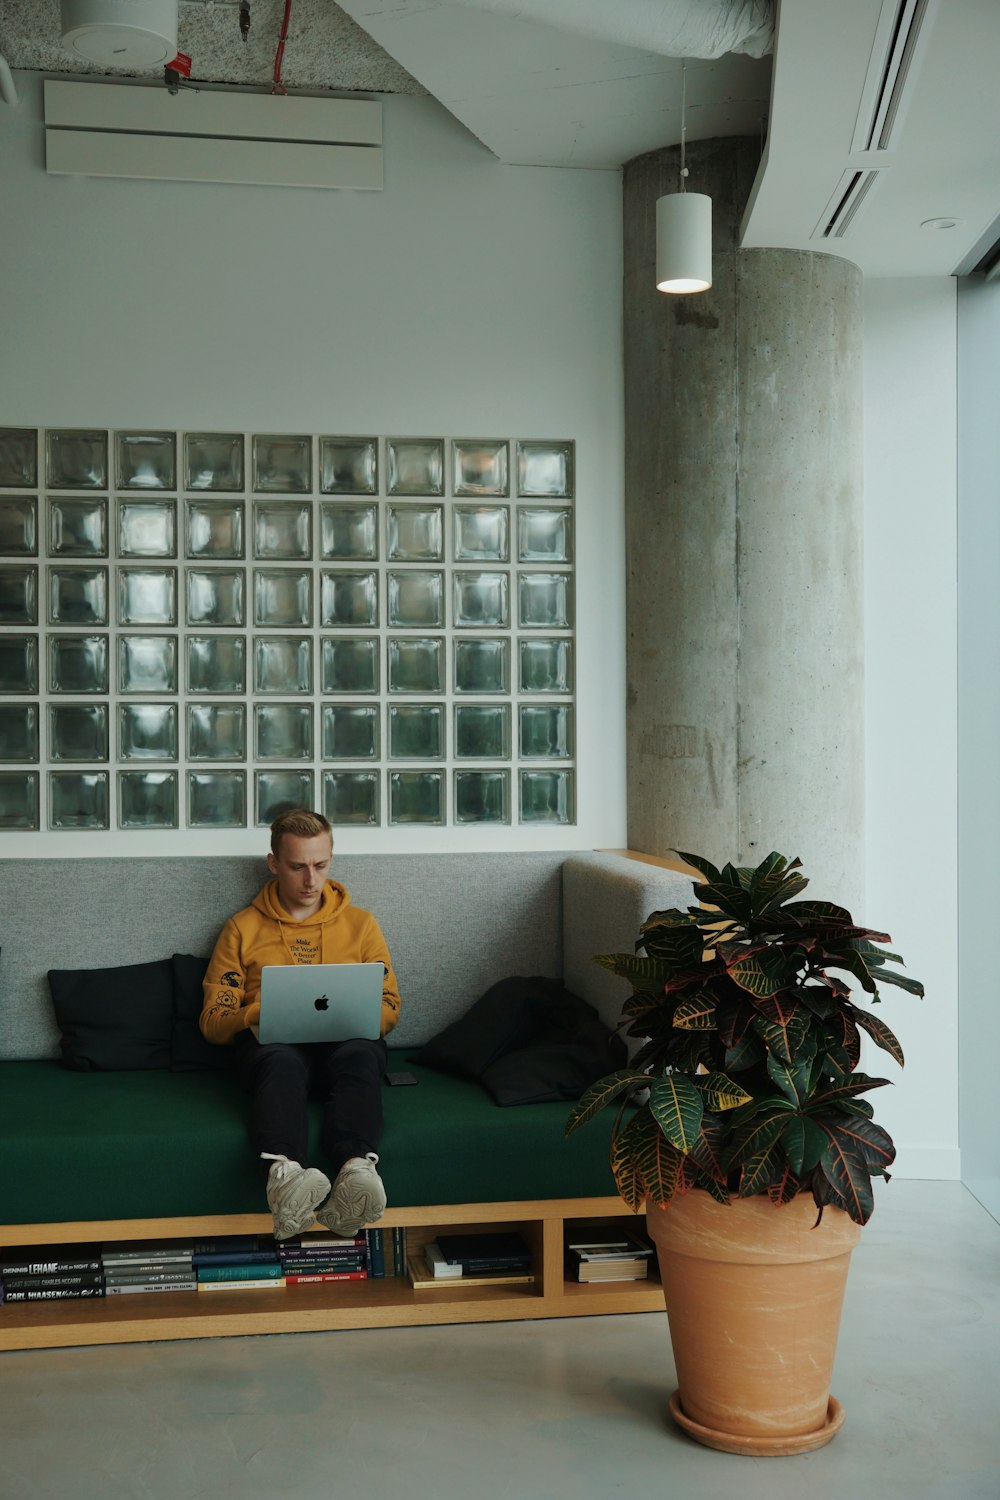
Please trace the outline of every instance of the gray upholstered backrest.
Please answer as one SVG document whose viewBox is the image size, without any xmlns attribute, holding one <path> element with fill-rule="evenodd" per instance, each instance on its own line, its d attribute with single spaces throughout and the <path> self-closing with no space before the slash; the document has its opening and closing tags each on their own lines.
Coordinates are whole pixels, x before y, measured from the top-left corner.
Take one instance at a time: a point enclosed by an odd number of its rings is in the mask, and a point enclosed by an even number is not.
<svg viewBox="0 0 1000 1500">
<path fill-rule="evenodd" d="M 595 1004 L 614 1025 L 625 992 L 621 983 L 591 963 L 594 952 L 631 948 L 639 924 L 654 908 L 687 903 L 690 882 L 661 869 L 614 855 L 545 853 L 335 856 L 333 874 L 348 887 L 356 904 L 373 911 L 385 932 L 405 1003 L 394 1041 L 416 1046 L 466 1010 L 493 982 L 512 974 L 564 976 L 569 987 Z M 247 903 L 269 875 L 263 859 L 242 857 L 0 861 L 0 1059 L 58 1056 L 58 1036 L 45 974 L 51 968 L 97 968 L 163 959 L 176 951 L 208 956 L 224 919 Z"/>
</svg>

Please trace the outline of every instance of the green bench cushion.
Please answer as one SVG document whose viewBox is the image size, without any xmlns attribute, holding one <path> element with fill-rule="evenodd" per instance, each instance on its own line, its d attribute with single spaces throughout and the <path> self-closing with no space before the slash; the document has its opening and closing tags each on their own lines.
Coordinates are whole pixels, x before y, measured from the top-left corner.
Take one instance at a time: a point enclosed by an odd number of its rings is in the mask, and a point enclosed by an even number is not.
<svg viewBox="0 0 1000 1500">
<path fill-rule="evenodd" d="M 250 1149 L 247 1130 L 248 1101 L 228 1074 L 155 1071 L 76 1073 L 48 1060 L 0 1062 L 0 1145 L 5 1163 L 5 1192 L 0 1197 L 0 1224 L 41 1223 L 265 1212 L 262 1177 Z M 608 1160 L 611 1111 L 566 1141 L 563 1132 L 570 1105 L 560 1103 L 499 1108 L 480 1087 L 412 1065 L 401 1050 L 390 1054 L 390 1068 L 412 1067 L 418 1086 L 384 1090 L 386 1122 L 380 1153 L 389 1202 L 392 1207 L 576 1197 L 615 1193 Z M 314 1139 L 318 1138 L 318 1103 L 313 1114 Z"/>
</svg>

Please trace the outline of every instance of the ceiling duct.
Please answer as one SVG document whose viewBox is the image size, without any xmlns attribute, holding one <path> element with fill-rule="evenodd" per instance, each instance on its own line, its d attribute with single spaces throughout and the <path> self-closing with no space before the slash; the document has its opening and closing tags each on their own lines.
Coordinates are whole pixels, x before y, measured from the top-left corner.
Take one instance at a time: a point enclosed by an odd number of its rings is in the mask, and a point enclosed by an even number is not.
<svg viewBox="0 0 1000 1500">
<path fill-rule="evenodd" d="M 106 67 L 125 68 L 141 71 L 162 67 L 177 56 L 178 0 L 61 0 L 62 42 L 65 49 L 77 57 Z"/>
<path fill-rule="evenodd" d="M 713 59 L 735 52 L 760 58 L 774 51 L 775 0 L 614 0 L 614 4 L 604 0 L 457 0 L 465 6 L 544 25 L 609 42 L 663 55 L 695 59 Z"/>
<path fill-rule="evenodd" d="M 821 219 L 811 238 L 840 239 L 846 236 L 881 174 L 880 168 L 849 170 L 843 176 Z"/>
<path fill-rule="evenodd" d="M 923 52 L 923 44 L 931 29 L 927 22 L 936 0 L 885 0 L 879 19 L 852 144 L 852 152 L 889 150 L 894 132 L 900 125 Z"/>
</svg>

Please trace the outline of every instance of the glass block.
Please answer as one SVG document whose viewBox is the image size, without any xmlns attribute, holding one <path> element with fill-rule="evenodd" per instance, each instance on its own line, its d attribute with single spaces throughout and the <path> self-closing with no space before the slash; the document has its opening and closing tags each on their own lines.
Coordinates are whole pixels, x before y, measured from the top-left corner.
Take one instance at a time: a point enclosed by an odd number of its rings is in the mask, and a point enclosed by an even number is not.
<svg viewBox="0 0 1000 1500">
<path fill-rule="evenodd" d="M 377 771 L 324 771 L 323 776 L 323 799 L 325 816 L 336 826 L 347 824 L 377 826 L 380 818 L 379 800 L 379 779 Z"/>
<path fill-rule="evenodd" d="M 426 824 L 440 824 L 444 822 L 444 772 L 393 771 L 389 773 L 390 812 L 389 819 L 391 824 L 421 823 Z"/>
<path fill-rule="evenodd" d="M 511 752 L 511 720 L 509 704 L 455 705 L 455 757 L 461 759 L 470 758 L 509 759 Z"/>
<path fill-rule="evenodd" d="M 50 498 L 48 503 L 49 511 L 49 551 L 54 556 L 104 557 L 108 554 L 107 500 L 103 499 Z"/>
<path fill-rule="evenodd" d="M 176 557 L 176 504 L 174 500 L 145 500 L 120 498 L 118 502 L 118 555 L 124 558 L 158 557 L 171 558 Z"/>
<path fill-rule="evenodd" d="M 313 704 L 288 703 L 284 704 L 257 704 L 254 711 L 255 725 L 255 753 L 258 760 L 311 760 L 313 756 Z"/>
<path fill-rule="evenodd" d="M 109 681 L 109 638 L 105 635 L 89 636 L 53 635 L 48 638 L 49 670 L 49 691 L 53 693 L 107 693 Z"/>
<path fill-rule="evenodd" d="M 212 828 L 246 827 L 246 777 L 244 771 L 228 770 L 224 771 L 193 771 L 188 773 L 188 826 Z"/>
<path fill-rule="evenodd" d="M 280 813 L 294 808 L 313 807 L 313 776 L 311 771 L 285 771 L 273 770 L 255 772 L 255 826 L 269 826 Z"/>
<path fill-rule="evenodd" d="M 323 626 L 373 627 L 378 625 L 378 587 L 377 574 L 373 571 L 345 571 L 341 572 L 322 572 L 321 577 L 321 622 Z"/>
<path fill-rule="evenodd" d="M 374 637 L 347 637 L 343 638 L 324 638 L 322 642 L 322 693 L 377 693 L 379 688 L 379 642 Z"/>
<path fill-rule="evenodd" d="M 176 486 L 176 440 L 174 432 L 120 433 L 116 434 L 117 460 L 117 483 L 120 488 L 148 490 L 173 490 Z"/>
<path fill-rule="evenodd" d="M 390 506 L 387 510 L 387 558 L 392 561 L 421 562 L 443 560 L 443 511 L 441 506 Z"/>
<path fill-rule="evenodd" d="M 8 831 L 25 830 L 37 830 L 39 826 L 39 776 L 37 772 L 8 771 L 0 773 L 0 830 Z"/>
<path fill-rule="evenodd" d="M 187 752 L 189 760 L 230 760 L 241 761 L 246 758 L 246 709 L 242 703 L 221 703 L 217 704 L 190 704 L 187 708 Z"/>
<path fill-rule="evenodd" d="M 408 572 L 390 572 L 387 579 L 388 595 L 388 622 L 391 626 L 418 628 L 439 628 L 444 626 L 444 574 L 436 571 L 413 570 Z"/>
<path fill-rule="evenodd" d="M 178 710 L 174 703 L 121 703 L 118 708 L 118 758 L 125 761 L 142 760 L 176 760 L 178 755 Z"/>
<path fill-rule="evenodd" d="M 550 497 L 569 498 L 574 495 L 575 467 L 573 442 L 523 441 L 517 444 L 518 476 L 518 495 L 526 497 Z"/>
<path fill-rule="evenodd" d="M 389 754 L 392 759 L 439 759 L 444 756 L 445 714 L 444 704 L 391 704 L 388 710 L 389 732 Z"/>
<path fill-rule="evenodd" d="M 520 754 L 523 758 L 567 759 L 573 755 L 573 712 L 571 706 L 564 704 L 546 704 L 542 705 L 522 705 L 519 709 L 519 732 Z"/>
<path fill-rule="evenodd" d="M 76 762 L 107 761 L 109 757 L 109 732 L 108 705 L 104 703 L 49 705 L 48 749 L 50 760 Z"/>
<path fill-rule="evenodd" d="M 0 498 L 0 554 L 8 556 L 36 556 L 38 550 L 37 497 L 6 496 Z"/>
<path fill-rule="evenodd" d="M 0 625 L 38 625 L 38 570 L 36 566 L 12 566 L 0 565 Z"/>
<path fill-rule="evenodd" d="M 254 569 L 254 620 L 257 625 L 276 627 L 309 627 L 312 623 L 312 576 L 310 572 L 295 570 L 274 570 Z"/>
<path fill-rule="evenodd" d="M 574 804 L 574 781 L 572 771 L 522 770 L 520 774 L 520 822 L 572 823 L 575 819 Z"/>
<path fill-rule="evenodd" d="M 37 486 L 37 431 L 32 429 L 0 427 L 0 487 L 33 488 Z"/>
<path fill-rule="evenodd" d="M 378 438 L 320 437 L 320 490 L 327 494 L 378 494 Z"/>
<path fill-rule="evenodd" d="M 119 827 L 125 829 L 177 828 L 178 824 L 178 777 L 176 771 L 149 770 L 145 771 L 122 771 L 118 773 Z"/>
<path fill-rule="evenodd" d="M 377 759 L 379 754 L 379 711 L 375 704 L 323 704 L 322 715 L 322 757 L 326 760 L 344 760 Z"/>
<path fill-rule="evenodd" d="M 378 557 L 377 506 L 323 502 L 320 507 L 321 557 L 325 560 L 360 561 L 375 561 Z"/>
<path fill-rule="evenodd" d="M 39 725 L 38 708 L 36 704 L 15 705 L 11 704 L 0 704 L 0 761 L 10 762 L 37 761 L 39 756 Z"/>
<path fill-rule="evenodd" d="M 510 689 L 510 643 L 506 638 L 494 639 L 456 639 L 453 646 L 454 656 L 454 692 L 459 693 L 507 693 Z"/>
<path fill-rule="evenodd" d="M 178 645 L 176 636 L 149 635 L 123 635 L 118 638 L 118 666 L 119 690 L 123 693 L 176 693 L 178 686 Z"/>
<path fill-rule="evenodd" d="M 96 430 L 50 430 L 46 437 L 46 474 L 48 487 L 56 489 L 106 489 L 108 485 L 108 450 L 107 433 Z"/>
<path fill-rule="evenodd" d="M 108 568 L 50 567 L 48 571 L 48 617 L 50 623 L 68 625 L 103 625 L 108 623 L 109 597 Z"/>
<path fill-rule="evenodd" d="M 177 621 L 177 570 L 173 568 L 159 569 L 118 568 L 118 624 L 123 625 L 175 625 Z"/>
<path fill-rule="evenodd" d="M 506 824 L 510 822 L 510 773 L 505 770 L 459 770 L 454 773 L 455 823 L 483 823 Z"/>
<path fill-rule="evenodd" d="M 220 627 L 236 627 L 245 625 L 245 571 L 241 569 L 219 569 L 205 570 L 188 568 L 185 574 L 186 596 L 186 621 L 189 626 Z"/>
<path fill-rule="evenodd" d="M 92 772 L 51 772 L 49 778 L 50 827 L 54 830 L 99 830 L 109 828 L 109 773 L 105 771 Z"/>
<path fill-rule="evenodd" d="M 243 636 L 189 636 L 186 643 L 188 690 L 194 694 L 241 694 L 245 691 L 246 677 L 246 642 Z"/>
<path fill-rule="evenodd" d="M 0 636 L 0 693 L 27 694 L 37 693 L 39 686 L 38 655 L 38 635 L 9 634 Z"/>
<path fill-rule="evenodd" d="M 509 514 L 507 506 L 454 506 L 454 557 L 456 561 L 509 561 Z"/>
<path fill-rule="evenodd" d="M 388 494 L 393 495 L 443 495 L 444 445 L 441 439 L 387 439 Z"/>
<path fill-rule="evenodd" d="M 453 575 L 454 605 L 454 626 L 462 628 L 482 627 L 489 628 L 503 627 L 509 625 L 509 575 L 504 572 L 483 572 L 461 571 Z"/>
<path fill-rule="evenodd" d="M 527 693 L 567 693 L 572 691 L 573 667 L 572 641 L 564 639 L 538 639 L 520 640 L 520 691 Z"/>
<path fill-rule="evenodd" d="M 259 693 L 311 693 L 313 677 L 312 664 L 312 639 L 307 637 L 258 637 L 254 637 L 254 670 L 255 690 Z"/>
<path fill-rule="evenodd" d="M 310 436 L 255 435 L 253 439 L 253 487 L 256 492 L 287 493 L 309 493 L 312 488 L 312 445 Z"/>
<path fill-rule="evenodd" d="M 243 489 L 244 443 L 242 434 L 188 433 L 184 440 L 185 464 L 185 486 L 188 490 L 213 491 L 237 491 Z"/>
<path fill-rule="evenodd" d="M 254 506 L 254 556 L 261 559 L 280 560 L 310 560 L 312 553 L 312 516 L 310 503 L 282 502 L 256 502 Z"/>
<path fill-rule="evenodd" d="M 388 687 L 390 692 L 412 692 L 435 693 L 444 691 L 444 640 L 440 638 L 402 638 L 389 638 L 388 645 Z"/>
<path fill-rule="evenodd" d="M 501 440 L 457 440 L 452 444 L 453 466 L 453 493 L 457 496 L 507 496 L 509 492 L 508 457 L 508 443 Z"/>
<path fill-rule="evenodd" d="M 572 622 L 572 575 L 568 573 L 522 573 L 518 573 L 518 614 L 520 626 L 530 628 L 568 628 Z"/>
<path fill-rule="evenodd" d="M 242 501 L 193 501 L 187 501 L 186 520 L 186 557 L 196 559 L 242 559 L 245 554 L 244 527 L 244 506 Z"/>
<path fill-rule="evenodd" d="M 518 560 L 522 562 L 567 563 L 572 562 L 572 511 L 567 507 L 551 508 L 519 506 L 518 511 Z"/>
</svg>

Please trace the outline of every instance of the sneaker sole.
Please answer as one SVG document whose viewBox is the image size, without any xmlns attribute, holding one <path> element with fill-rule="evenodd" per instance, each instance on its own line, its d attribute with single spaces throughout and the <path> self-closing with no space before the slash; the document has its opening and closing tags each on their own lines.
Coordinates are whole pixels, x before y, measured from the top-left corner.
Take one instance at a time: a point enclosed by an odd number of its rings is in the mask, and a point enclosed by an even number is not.
<svg viewBox="0 0 1000 1500">
<path fill-rule="evenodd" d="M 316 1217 L 318 1221 L 332 1232 L 348 1236 L 357 1232 L 361 1226 L 375 1222 L 382 1217 L 386 1206 L 386 1196 L 380 1184 L 378 1189 L 363 1183 L 355 1185 L 349 1181 L 335 1190 L 329 1203 Z"/>
</svg>

